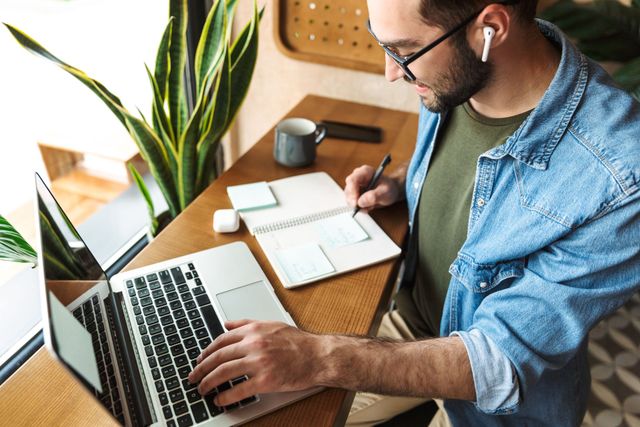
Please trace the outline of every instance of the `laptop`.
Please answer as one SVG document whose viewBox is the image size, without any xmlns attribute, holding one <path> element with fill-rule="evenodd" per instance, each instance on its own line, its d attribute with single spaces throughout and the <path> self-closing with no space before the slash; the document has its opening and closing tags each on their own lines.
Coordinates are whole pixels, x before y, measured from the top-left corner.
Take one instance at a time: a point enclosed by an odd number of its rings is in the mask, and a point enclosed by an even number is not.
<svg viewBox="0 0 640 427">
<path fill-rule="evenodd" d="M 38 254 L 43 308 L 43 328 L 46 347 L 122 426 L 228 426 L 241 424 L 317 392 L 318 388 L 300 392 L 261 394 L 226 407 L 217 407 L 213 402 L 214 395 L 247 380 L 246 375 L 221 384 L 208 396 L 200 396 L 195 385 L 188 384 L 187 376 L 196 364 L 195 359 L 224 329 L 224 321 L 246 318 L 281 321 L 294 326 L 294 322 L 278 300 L 269 281 L 244 242 L 232 243 L 107 277 L 87 246 L 40 176 L 36 174 L 36 222 L 41 243 Z"/>
</svg>

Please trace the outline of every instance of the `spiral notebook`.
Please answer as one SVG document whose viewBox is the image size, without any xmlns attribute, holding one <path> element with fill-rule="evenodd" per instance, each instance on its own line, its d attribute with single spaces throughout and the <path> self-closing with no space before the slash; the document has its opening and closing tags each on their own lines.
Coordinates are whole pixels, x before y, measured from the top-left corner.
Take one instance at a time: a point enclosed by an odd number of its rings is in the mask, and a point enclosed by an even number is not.
<svg viewBox="0 0 640 427">
<path fill-rule="evenodd" d="M 239 213 L 247 228 L 256 238 L 284 287 L 293 288 L 390 259 L 399 255 L 401 250 L 384 232 L 369 215 L 360 212 L 352 218 L 352 208 L 347 206 L 342 188 L 326 173 L 318 172 L 290 177 L 270 182 L 269 186 L 277 202 L 277 206 Z"/>
</svg>

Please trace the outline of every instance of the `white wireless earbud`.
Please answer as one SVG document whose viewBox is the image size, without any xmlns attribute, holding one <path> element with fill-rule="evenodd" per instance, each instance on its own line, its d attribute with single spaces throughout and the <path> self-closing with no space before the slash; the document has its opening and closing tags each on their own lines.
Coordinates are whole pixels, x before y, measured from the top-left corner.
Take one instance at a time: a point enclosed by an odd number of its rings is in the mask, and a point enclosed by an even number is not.
<svg viewBox="0 0 640 427">
<path fill-rule="evenodd" d="M 489 53 L 489 51 L 491 47 L 492 40 L 495 35 L 495 31 L 492 27 L 488 26 L 483 27 L 484 39 L 484 45 L 482 55 L 482 59 L 481 57 L 482 62 L 487 62 Z"/>
</svg>

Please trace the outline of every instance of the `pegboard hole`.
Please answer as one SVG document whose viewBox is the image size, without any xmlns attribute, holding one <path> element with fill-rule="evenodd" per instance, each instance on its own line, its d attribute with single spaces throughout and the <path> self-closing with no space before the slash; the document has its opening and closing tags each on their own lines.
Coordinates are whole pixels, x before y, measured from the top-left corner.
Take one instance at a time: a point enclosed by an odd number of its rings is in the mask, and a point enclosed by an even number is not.
<svg viewBox="0 0 640 427">
<path fill-rule="evenodd" d="M 309 7 L 311 10 L 315 10 L 317 6 L 316 3 L 312 2 L 310 4 L 309 2 Z"/>
</svg>

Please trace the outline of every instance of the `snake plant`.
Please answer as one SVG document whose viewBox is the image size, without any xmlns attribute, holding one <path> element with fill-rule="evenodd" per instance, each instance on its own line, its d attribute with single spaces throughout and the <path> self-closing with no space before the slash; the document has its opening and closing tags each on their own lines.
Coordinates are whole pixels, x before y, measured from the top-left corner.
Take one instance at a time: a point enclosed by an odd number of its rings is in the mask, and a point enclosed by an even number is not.
<svg viewBox="0 0 640 427">
<path fill-rule="evenodd" d="M 25 240 L 22 236 L 4 217 L 0 215 L 0 260 L 13 262 L 28 263 L 32 263 L 35 267 L 37 264 L 37 255 L 35 251 Z"/>
<path fill-rule="evenodd" d="M 622 63 L 621 67 L 611 75 L 619 85 L 633 95 L 636 99 L 640 100 L 640 0 L 631 0 L 628 5 L 616 0 L 597 0 L 587 3 L 577 3 L 572 0 L 560 0 L 547 8 L 541 13 L 540 17 L 554 23 L 577 42 L 577 46 L 587 55 L 597 61 L 614 61 Z"/>
<path fill-rule="evenodd" d="M 8 24 L 4 24 L 19 43 L 29 51 L 52 62 L 79 80 L 99 97 L 126 128 L 137 145 L 167 203 L 171 217 L 175 217 L 218 176 L 220 172 L 216 158 L 220 140 L 230 127 L 247 93 L 257 58 L 258 38 L 258 25 L 262 14 L 254 0 L 252 17 L 235 39 L 231 38 L 231 24 L 238 0 L 215 0 L 207 18 L 196 51 L 194 68 L 196 92 L 195 105 L 190 113 L 187 104 L 187 90 L 184 80 L 187 51 L 186 37 L 187 21 L 187 0 L 170 0 L 170 18 L 161 39 L 153 72 L 146 67 L 150 84 L 153 90 L 152 119 L 150 123 L 141 113 L 137 118 L 122 105 L 120 99 L 99 82 L 78 69 L 62 61 L 25 33 Z M 147 192 L 142 180 L 136 180 L 143 194 Z"/>
</svg>

